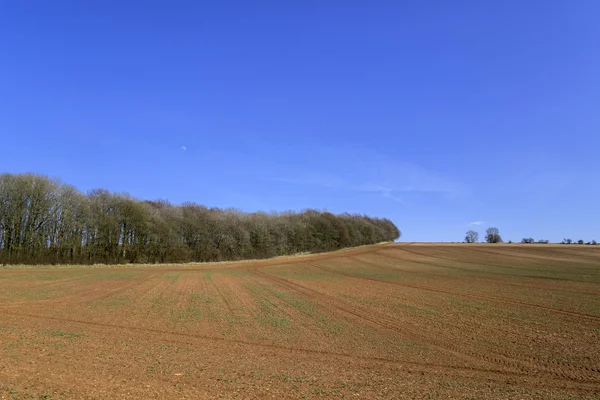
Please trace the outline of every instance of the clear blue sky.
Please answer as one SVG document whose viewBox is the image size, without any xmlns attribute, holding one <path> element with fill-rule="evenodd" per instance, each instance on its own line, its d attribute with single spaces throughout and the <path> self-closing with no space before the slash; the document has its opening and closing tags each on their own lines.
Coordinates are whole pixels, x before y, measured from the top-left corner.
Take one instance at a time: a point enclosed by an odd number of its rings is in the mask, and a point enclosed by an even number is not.
<svg viewBox="0 0 600 400">
<path fill-rule="evenodd" d="M 363 213 L 393 219 L 407 241 L 459 241 L 471 226 L 483 233 L 487 226 L 497 226 L 505 239 L 537 238 L 600 240 L 600 2 L 595 0 L 559 1 L 238 1 L 4 1 L 0 4 L 0 172 L 36 172 L 59 178 L 85 191 L 99 187 L 145 199 L 167 198 L 176 204 L 188 200 L 212 206 L 239 208 L 246 211 L 314 208 Z"/>
</svg>

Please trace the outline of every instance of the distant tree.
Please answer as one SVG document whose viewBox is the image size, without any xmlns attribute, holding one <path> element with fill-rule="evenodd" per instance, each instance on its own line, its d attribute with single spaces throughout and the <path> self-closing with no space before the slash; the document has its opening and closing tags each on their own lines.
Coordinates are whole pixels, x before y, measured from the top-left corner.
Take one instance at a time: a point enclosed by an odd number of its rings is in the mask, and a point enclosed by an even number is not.
<svg viewBox="0 0 600 400">
<path fill-rule="evenodd" d="M 508 243 L 511 244 L 513 243 L 512 240 L 509 240 Z"/>
<path fill-rule="evenodd" d="M 577 244 L 584 244 L 584 240 L 581 239 L 577 241 Z"/>
<path fill-rule="evenodd" d="M 470 230 L 466 233 L 465 242 L 468 243 L 474 243 L 478 241 L 478 232 L 472 231 L 474 230 Z"/>
<path fill-rule="evenodd" d="M 534 243 L 534 239 L 532 238 L 523 238 L 521 241 L 521 243 L 528 244 L 532 244 Z"/>
<path fill-rule="evenodd" d="M 491 227 L 486 230 L 486 235 L 485 239 L 487 243 L 502 243 L 502 239 L 499 233 L 499 232 L 498 228 L 492 227 Z"/>
<path fill-rule="evenodd" d="M 541 244 L 548 244 L 549 242 L 549 240 L 538 240 L 538 243 Z"/>
<path fill-rule="evenodd" d="M 564 238 L 566 239 L 563 239 L 562 244 L 571 244 L 573 242 L 572 239 L 568 238 Z"/>
<path fill-rule="evenodd" d="M 589 243 L 592 245 L 596 245 L 598 243 L 594 240 L 593 240 Z"/>
</svg>

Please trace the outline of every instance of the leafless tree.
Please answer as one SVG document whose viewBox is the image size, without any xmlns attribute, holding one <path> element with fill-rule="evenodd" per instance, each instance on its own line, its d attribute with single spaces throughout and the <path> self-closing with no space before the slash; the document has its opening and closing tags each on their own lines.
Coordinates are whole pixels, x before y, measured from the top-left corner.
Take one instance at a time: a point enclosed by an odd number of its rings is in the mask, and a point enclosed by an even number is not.
<svg viewBox="0 0 600 400">
<path fill-rule="evenodd" d="M 245 258 L 263 258 L 309 251 L 314 252 L 394 240 L 400 237 L 401 232 L 390 220 L 352 214 L 335 215 L 324 211 L 309 210 L 281 213 L 243 213 L 239 211 L 210 208 L 192 203 L 175 206 L 164 200 L 140 201 L 125 194 L 114 194 L 102 189 L 93 190 L 84 195 L 73 187 L 40 175 L 28 174 L 20 175 L 0 174 L 0 263 L 82 263 L 169 262 L 235 260 Z"/>
<path fill-rule="evenodd" d="M 498 228 L 492 227 L 491 227 L 486 230 L 486 235 L 485 239 L 487 243 L 502 243 L 502 239 L 499 232 Z"/>
<path fill-rule="evenodd" d="M 478 241 L 479 236 L 478 232 L 472 231 L 474 230 L 469 230 L 466 234 L 466 236 L 464 240 L 467 243 L 474 243 Z"/>
</svg>

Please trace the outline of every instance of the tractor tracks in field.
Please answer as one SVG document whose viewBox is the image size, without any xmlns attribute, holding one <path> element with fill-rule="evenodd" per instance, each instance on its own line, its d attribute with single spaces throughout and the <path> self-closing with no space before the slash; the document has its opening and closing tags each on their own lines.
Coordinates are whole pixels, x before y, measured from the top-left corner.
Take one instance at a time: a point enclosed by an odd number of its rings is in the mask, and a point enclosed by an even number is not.
<svg viewBox="0 0 600 400">
<path fill-rule="evenodd" d="M 5 304 L 0 304 L 0 309 L 27 306 L 41 306 L 46 308 L 50 307 L 61 306 L 78 305 L 87 303 L 87 304 L 95 302 L 136 287 L 141 285 L 163 274 L 162 272 L 160 273 L 153 274 L 143 279 L 128 284 L 122 285 L 116 288 L 108 289 L 102 286 L 92 289 L 83 294 L 79 293 L 51 299 L 12 302 Z"/>
<path fill-rule="evenodd" d="M 249 271 L 257 276 L 278 284 L 319 302 L 323 303 L 327 306 L 343 312 L 377 327 L 393 331 L 407 336 L 429 346 L 448 353 L 449 350 L 434 343 L 426 342 L 422 342 L 422 335 L 416 333 L 400 326 L 394 321 L 383 315 L 378 315 L 342 301 L 334 297 L 283 278 L 274 276 L 262 271 L 257 268 L 254 268 Z M 459 352 L 450 351 L 451 354 L 459 358 L 472 363 L 477 361 Z"/>
<path fill-rule="evenodd" d="M 447 348 L 464 354 L 468 356 L 480 358 L 493 363 L 510 366 L 514 368 L 523 369 L 523 364 L 528 368 L 543 371 L 550 374 L 571 379 L 585 379 L 585 374 L 600 372 L 600 369 L 596 369 L 587 367 L 578 367 L 567 364 L 554 361 L 547 361 L 525 356 L 526 360 L 522 360 L 524 356 L 508 351 L 494 349 L 493 352 L 504 358 L 493 357 L 465 350 L 455 346 L 450 345 L 451 338 L 441 342 L 431 338 L 424 341 L 424 344 L 437 343 L 439 347 Z M 343 272 L 329 268 L 327 268 L 315 263 L 310 263 L 314 267 L 335 274 L 388 284 L 392 284 L 417 289 L 429 290 L 446 294 L 459 295 L 464 295 L 461 293 L 451 292 L 421 285 L 407 284 L 397 282 L 389 281 Z M 354 261 L 363 262 L 358 259 L 354 259 Z M 407 330 L 405 326 L 401 329 Z M 411 334 L 415 335 L 414 330 Z M 600 376 L 596 377 L 600 380 Z M 420 336 L 423 337 L 421 332 Z"/>
<path fill-rule="evenodd" d="M 573 273 L 585 277 L 595 276 L 600 274 L 600 265 L 596 268 L 572 265 L 574 263 L 587 265 L 594 264 L 593 262 L 573 261 L 566 260 L 562 258 L 554 258 L 550 256 L 538 256 L 530 254 L 523 254 L 520 252 L 508 253 L 501 250 L 495 251 L 477 248 L 467 248 L 461 250 L 463 256 L 487 257 L 487 260 L 479 263 L 458 258 L 456 258 L 461 256 L 454 251 L 447 249 L 438 249 L 442 252 L 447 255 L 446 260 L 454 262 L 493 266 L 501 268 L 506 268 L 519 269 L 526 271 L 550 274 L 558 272 L 552 269 L 559 266 L 551 265 L 550 263 L 559 261 L 571 263 L 568 269 L 564 269 L 561 273 Z M 510 259 L 523 260 L 523 259 L 532 260 L 531 268 L 503 265 L 490 263 L 488 260 L 498 261 L 508 263 L 512 262 L 506 259 Z M 545 278 L 562 279 L 567 280 L 570 278 L 558 277 L 543 277 Z M 591 283 L 590 281 L 578 280 L 573 279 L 573 281 L 584 283 Z"/>
<path fill-rule="evenodd" d="M 214 286 L 217 293 L 225 305 L 231 315 L 235 315 L 234 312 L 234 311 L 230 303 L 225 296 L 222 291 L 219 287 L 217 283 L 213 281 L 213 286 Z"/>
<path fill-rule="evenodd" d="M 595 282 L 591 282 L 579 280 L 560 277 L 554 277 L 539 275 L 528 275 L 504 273 L 476 270 L 451 266 L 449 266 L 428 262 L 400 257 L 391 255 L 380 250 L 375 252 L 376 254 L 380 254 L 386 257 L 402 261 L 412 262 L 442 268 L 460 270 L 470 272 L 508 276 L 513 276 L 527 278 L 547 280 L 571 282 L 582 284 L 596 284 Z M 485 264 L 475 262 L 458 260 L 450 258 L 419 253 L 413 250 L 409 250 L 404 247 L 397 247 L 398 250 L 422 257 L 437 259 L 442 261 L 449 262 L 447 261 L 478 266 L 480 267 Z M 529 272 L 545 272 L 542 270 L 536 270 L 518 267 L 507 266 L 496 264 L 491 264 L 486 262 L 485 265 L 500 268 L 528 271 Z M 598 295 L 598 293 L 587 292 L 586 294 L 591 294 Z"/>
<path fill-rule="evenodd" d="M 159 272 L 151 275 L 143 279 L 110 291 L 100 296 L 91 299 L 87 299 L 88 304 L 89 303 L 105 299 L 116 294 L 129 290 L 142 285 L 151 280 L 164 275 L 164 272 Z"/>
<path fill-rule="evenodd" d="M 349 273 L 323 267 L 313 262 L 313 266 L 329 272 L 372 281 L 384 283 L 411 288 L 425 290 L 459 297 L 476 299 L 481 300 L 494 301 L 502 303 L 511 304 L 536 308 L 578 318 L 585 318 L 594 321 L 600 321 L 600 316 L 574 311 L 565 310 L 547 306 L 499 297 L 480 294 L 465 293 L 448 290 L 425 285 L 387 280 L 364 276 L 364 275 Z M 364 261 L 353 257 L 348 258 L 360 263 L 375 265 L 381 268 L 381 266 L 376 264 Z"/>
<path fill-rule="evenodd" d="M 576 366 L 558 361 L 550 360 L 543 360 L 530 356 L 514 353 L 516 352 L 493 350 L 496 352 L 512 358 L 520 359 L 525 359 L 536 364 L 544 365 L 549 368 L 565 368 L 571 370 L 578 370 L 584 372 L 600 372 L 600 368 L 596 368 L 585 366 Z M 491 296 L 481 296 L 441 290 L 442 293 L 452 294 L 457 296 L 470 297 L 494 300 L 528 306 L 537 307 L 541 307 L 556 312 L 572 314 L 577 317 L 581 317 L 580 313 L 561 310 L 539 305 L 507 299 L 502 299 Z M 330 272 L 350 276 L 361 279 L 366 279 L 389 284 L 419 288 L 413 285 L 367 277 L 360 275 L 331 270 Z M 367 264 L 382 269 L 388 269 L 389 267 L 354 257 L 348 257 L 357 262 Z M 555 290 L 559 290 L 581 294 L 599 295 L 598 293 L 586 292 L 571 290 L 561 288 Z M 436 267 L 440 265 L 414 260 L 410 260 L 410 262 Z M 385 257 L 397 260 L 403 260 L 384 253 L 376 252 Z M 512 286 L 529 287 L 543 289 L 547 288 L 528 285 L 520 285 L 516 284 Z M 427 287 L 423 287 L 424 290 L 440 291 L 436 288 Z M 454 267 L 439 266 L 443 268 L 458 268 Z M 505 282 L 497 282 L 501 285 Z M 512 331 L 507 333 L 514 335 Z M 600 319 L 596 317 L 592 320 Z M 589 317 L 589 315 L 585 314 L 583 315 Z"/>
<path fill-rule="evenodd" d="M 473 269 L 442 265 L 437 263 L 411 259 L 409 260 L 378 251 L 373 253 L 385 258 L 397 261 L 405 261 L 411 263 L 423 265 L 443 269 L 448 269 L 468 272 L 473 274 L 492 275 L 504 277 L 511 276 L 521 277 L 524 275 L 515 275 L 507 273 L 487 271 L 482 271 Z M 596 292 L 559 287 L 540 286 L 520 283 L 513 283 L 485 276 L 474 276 L 475 279 L 491 282 L 498 285 L 543 290 L 547 291 L 566 292 L 580 295 L 583 294 L 585 295 L 600 296 L 600 291 Z M 400 268 L 390 267 L 396 270 L 417 275 L 427 275 L 440 277 L 440 275 L 435 273 L 416 270 L 408 270 Z M 380 268 L 391 268 L 381 264 Z M 368 261 L 360 260 L 361 262 L 368 263 Z M 371 263 L 371 265 L 379 265 L 377 264 Z"/>
<path fill-rule="evenodd" d="M 493 263 L 485 262 L 485 264 L 479 262 L 462 260 L 430 254 L 424 254 L 411 249 L 411 250 L 404 248 L 398 248 L 398 250 L 418 256 L 423 257 L 437 259 L 444 261 L 457 262 L 463 264 L 473 265 L 480 267 L 484 265 L 487 266 L 512 270 L 516 270 L 530 272 L 547 272 L 542 270 L 520 267 L 497 264 Z M 566 280 L 577 282 L 582 282 L 584 281 L 565 279 Z M 446 250 L 439 249 L 448 253 L 450 252 Z M 540 276 L 533 276 L 536 277 L 544 278 L 546 277 Z M 562 278 L 551 278 L 552 279 L 558 279 L 563 280 Z"/>
<path fill-rule="evenodd" d="M 541 384 L 535 380 L 527 373 L 503 370 L 499 370 L 416 361 L 398 360 L 381 357 L 355 355 L 324 350 L 301 348 L 270 343 L 263 343 L 220 337 L 209 336 L 190 333 L 115 324 L 109 324 L 90 321 L 3 311 L 0 314 L 16 317 L 20 320 L 26 318 L 87 326 L 94 332 L 100 335 L 124 339 L 132 339 L 131 335 L 126 332 L 139 332 L 144 334 L 144 340 L 159 343 L 169 343 L 178 345 L 197 346 L 204 345 L 201 341 L 206 341 L 236 345 L 248 346 L 270 350 L 323 357 L 328 361 L 333 357 L 340 359 L 346 359 L 350 361 L 386 364 L 398 367 L 403 370 L 407 365 L 421 373 L 429 372 L 433 369 L 438 376 L 441 372 L 447 376 L 456 377 L 456 373 L 472 373 L 481 382 L 495 381 L 503 384 L 508 376 L 514 379 L 521 379 L 526 386 L 537 388 L 548 388 L 547 384 Z M 556 388 L 573 389 L 567 384 L 575 384 L 574 380 L 554 377 L 552 380 Z M 586 391 L 595 391 L 594 381 L 579 381 L 576 387 Z M 100 332 L 92 328 L 100 328 Z M 181 339 L 190 339 L 191 341 L 179 340 Z M 156 338 L 148 335 L 158 335 Z M 409 368 L 407 372 L 413 372 Z M 110 333 L 105 330 L 110 329 Z M 175 337 L 180 339 L 168 338 Z"/>
<path fill-rule="evenodd" d="M 559 257 L 553 257 L 550 255 L 541 255 L 539 252 L 535 253 L 530 250 L 528 255 L 523 252 L 524 248 L 515 251 L 513 248 L 513 253 L 502 251 L 506 249 L 495 249 L 498 251 L 493 251 L 489 249 L 475 248 L 469 250 L 480 252 L 498 257 L 498 256 L 514 258 L 535 260 L 541 262 L 548 260 L 549 261 L 558 261 L 565 262 L 588 265 L 598 263 L 599 267 L 595 268 L 592 268 L 584 266 L 574 266 L 573 268 L 577 270 L 600 272 L 600 266 L 600 260 L 596 259 L 592 260 L 588 258 L 584 261 L 567 259 Z M 573 257 L 577 257 L 577 255 L 570 253 Z"/>
<path fill-rule="evenodd" d="M 554 378 L 581 382 L 596 383 L 600 382 L 600 376 L 596 376 L 600 371 L 592 368 L 570 368 L 571 366 L 564 364 L 555 364 L 551 367 L 544 366 L 538 360 L 532 359 L 528 361 L 524 360 L 519 360 L 508 354 L 499 354 L 495 357 L 470 351 L 451 344 L 451 340 L 439 340 L 426 336 L 421 332 L 417 332 L 382 314 L 349 304 L 333 297 L 283 278 L 272 276 L 256 268 L 250 270 L 255 275 L 279 284 L 304 295 L 325 303 L 333 308 L 351 315 L 376 326 L 390 330 L 405 335 L 425 345 L 454 356 L 465 361 L 476 364 L 482 362 L 506 368 L 510 368 L 508 372 L 527 375 L 544 374 Z M 468 367 L 477 370 L 489 370 L 484 368 L 474 367 Z M 594 374 L 593 378 L 588 375 Z"/>
<path fill-rule="evenodd" d="M 395 249 L 422 257 L 433 258 L 444 261 L 459 262 L 457 263 L 473 265 L 480 267 L 484 265 L 492 267 L 509 269 L 521 271 L 544 273 L 545 272 L 553 272 L 548 270 L 530 268 L 518 267 L 511 265 L 495 264 L 488 262 L 483 263 L 475 261 L 460 260 L 455 258 L 438 256 L 438 255 L 420 253 L 413 248 L 409 249 L 404 246 L 400 246 Z M 510 254 L 504 253 L 497 253 L 489 250 L 479 249 L 467 249 L 460 249 L 466 253 L 470 252 L 485 253 L 496 256 L 510 256 Z M 536 275 L 532 275 L 527 277 L 547 279 L 562 280 L 571 282 L 588 283 L 588 282 L 575 279 L 551 277 Z M 438 250 L 455 257 L 455 255 L 449 249 L 439 249 Z M 540 261 L 541 259 L 537 257 L 525 257 L 517 256 L 517 258 L 531 258 Z M 589 269 L 596 272 L 600 272 L 598 269 Z"/>
<path fill-rule="evenodd" d="M 271 275 L 264 268 L 300 264 L 310 265 L 333 274 L 450 295 L 538 308 L 577 318 L 585 318 L 600 322 L 600 317 L 492 296 L 463 293 L 426 285 L 393 281 L 351 273 L 345 270 L 325 268 L 317 263 L 326 260 L 348 258 L 358 263 L 370 264 L 387 270 L 392 268 L 359 259 L 360 256 L 377 253 L 398 260 L 402 259 L 387 255 L 388 250 L 405 251 L 425 257 L 444 258 L 427 255 L 412 251 L 416 246 L 403 245 L 386 248 L 378 247 L 344 252 L 287 259 L 283 262 L 268 260 L 228 266 L 223 269 L 238 268 L 246 269 L 251 275 L 284 287 L 305 297 L 312 299 L 321 306 L 339 312 L 354 320 L 407 337 L 459 360 L 455 365 L 410 361 L 350 354 L 332 351 L 300 348 L 272 343 L 264 343 L 232 338 L 173 331 L 177 327 L 168 327 L 169 330 L 124 325 L 115 318 L 106 323 L 23 313 L 18 307 L 35 305 L 34 301 L 14 304 L 16 309 L 3 309 L 4 305 L 0 305 L 0 314 L 10 315 L 24 319 L 31 318 L 86 326 L 91 330 L 109 336 L 132 338 L 132 333 L 142 333 L 151 340 L 200 346 L 202 341 L 208 341 L 319 356 L 325 358 L 336 357 L 363 362 L 392 364 L 396 366 L 404 365 L 427 370 L 438 369 L 454 376 L 466 373 L 476 374 L 482 381 L 493 380 L 503 382 L 509 377 L 526 380 L 530 386 L 548 388 L 540 382 L 552 381 L 554 385 L 565 385 L 597 389 L 600 381 L 600 368 L 577 367 L 569 364 L 538 359 L 506 351 L 492 349 L 489 354 L 481 354 L 459 345 L 448 335 L 435 336 L 431 333 L 422 332 L 413 324 L 372 308 L 352 304 L 342 299 L 282 277 Z M 56 305 L 67 306 L 72 304 L 91 303 L 137 287 L 169 271 L 197 272 L 221 268 L 166 268 L 132 269 L 136 271 L 149 271 L 153 273 L 140 280 L 111 289 L 104 285 L 93 291 L 64 298 L 46 301 L 45 305 Z M 251 310 L 251 304 L 234 290 L 213 282 L 216 292 L 232 315 L 247 315 L 233 309 L 229 292 L 243 304 L 245 309 Z M 424 262 L 403 259 L 411 262 L 428 264 Z M 155 290 L 157 285 L 142 290 Z M 466 268 L 446 267 L 470 271 Z M 429 264 L 436 267 L 445 267 L 433 264 Z M 288 300 L 279 300 L 289 304 Z"/>
</svg>

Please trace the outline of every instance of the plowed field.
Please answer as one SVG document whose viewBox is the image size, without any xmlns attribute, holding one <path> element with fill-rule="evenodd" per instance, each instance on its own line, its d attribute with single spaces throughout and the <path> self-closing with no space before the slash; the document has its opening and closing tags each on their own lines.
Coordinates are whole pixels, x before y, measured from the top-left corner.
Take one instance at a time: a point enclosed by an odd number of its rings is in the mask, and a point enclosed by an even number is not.
<svg viewBox="0 0 600 400">
<path fill-rule="evenodd" d="M 325 254 L 240 263 L 110 267 L 0 268 L 0 398 L 92 398 L 105 399 L 124 398 L 230 398 L 497 399 L 597 399 L 600 395 L 600 246 L 524 245 L 394 244 L 358 248 Z"/>
</svg>

